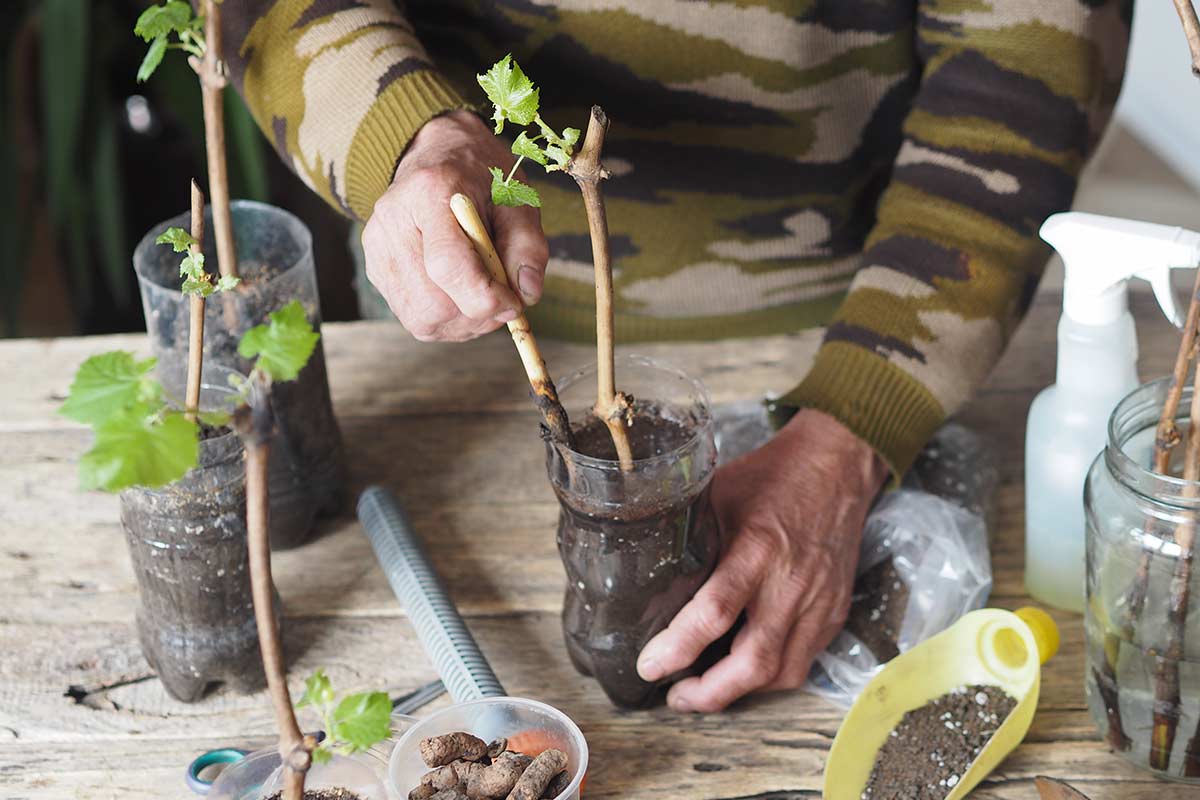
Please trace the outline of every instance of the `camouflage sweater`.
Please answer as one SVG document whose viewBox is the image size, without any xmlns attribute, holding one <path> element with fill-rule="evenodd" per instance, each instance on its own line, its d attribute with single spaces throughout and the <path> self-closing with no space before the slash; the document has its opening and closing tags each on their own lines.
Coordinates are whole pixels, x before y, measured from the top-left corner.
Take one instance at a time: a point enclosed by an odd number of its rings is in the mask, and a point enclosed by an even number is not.
<svg viewBox="0 0 1200 800">
<path fill-rule="evenodd" d="M 473 76 L 510 51 L 541 88 L 543 114 L 552 125 L 584 127 L 590 103 L 601 103 L 613 121 L 605 156 L 614 177 L 605 184 L 615 265 L 617 335 L 623 340 L 749 336 L 826 326 L 823 343 L 805 380 L 785 397 L 789 403 L 830 412 L 876 448 L 895 470 L 904 470 L 937 425 L 966 400 L 986 376 L 1031 298 L 1047 255 L 1035 236 L 1042 219 L 1070 205 L 1078 173 L 1109 116 L 1121 82 L 1131 8 L 1126 0 L 411 0 L 225 0 L 225 49 L 235 83 L 280 154 L 313 189 L 348 215 L 364 219 L 389 182 L 407 142 L 424 122 L 441 112 L 484 102 Z M 578 191 L 567 177 L 531 175 L 543 197 L 542 218 L 553 252 L 543 301 L 530 313 L 538 333 L 586 340 L 593 335 L 593 291 L 586 224 Z"/>
</svg>

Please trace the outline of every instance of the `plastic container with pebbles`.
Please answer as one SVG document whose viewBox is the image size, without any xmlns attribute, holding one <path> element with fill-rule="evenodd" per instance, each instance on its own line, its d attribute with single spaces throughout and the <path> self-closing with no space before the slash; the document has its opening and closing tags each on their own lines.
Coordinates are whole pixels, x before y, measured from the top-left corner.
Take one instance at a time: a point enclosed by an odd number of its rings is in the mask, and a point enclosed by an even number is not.
<svg viewBox="0 0 1200 800">
<path fill-rule="evenodd" d="M 1037 707 L 1041 667 L 1058 649 L 1058 631 L 1052 619 L 1038 608 L 1024 608 L 1014 613 L 996 608 L 970 612 L 951 627 L 892 660 L 866 687 L 844 720 L 832 746 L 825 771 L 823 796 L 828 800 L 851 800 L 887 796 L 868 787 L 883 788 L 875 771 L 887 772 L 889 751 L 903 746 L 906 734 L 915 740 L 932 718 L 957 741 L 976 743 L 980 752 L 967 751 L 961 770 L 949 771 L 931 786 L 914 784 L 925 771 L 918 761 L 927 757 L 930 764 L 949 763 L 963 754 L 938 749 L 938 729 L 921 738 L 928 752 L 906 754 L 906 763 L 889 765 L 907 774 L 909 791 L 925 789 L 912 797 L 958 800 L 966 796 L 1025 738 Z"/>
<path fill-rule="evenodd" d="M 396 797 L 408 797 L 432 768 L 422 757 L 421 741 L 457 732 L 466 732 L 485 742 L 507 739 L 512 747 L 531 757 L 556 749 L 566 755 L 564 787 L 548 800 L 573 800 L 579 797 L 588 763 L 588 746 L 578 726 L 564 712 L 535 700 L 508 696 L 466 626 L 427 557 L 407 517 L 393 496 L 378 486 L 365 489 L 358 502 L 358 514 L 388 580 L 409 617 L 421 643 L 455 704 L 420 719 L 399 715 L 392 717 L 398 738 L 388 758 L 387 781 Z M 520 744 L 526 742 L 538 744 L 533 750 Z"/>
</svg>

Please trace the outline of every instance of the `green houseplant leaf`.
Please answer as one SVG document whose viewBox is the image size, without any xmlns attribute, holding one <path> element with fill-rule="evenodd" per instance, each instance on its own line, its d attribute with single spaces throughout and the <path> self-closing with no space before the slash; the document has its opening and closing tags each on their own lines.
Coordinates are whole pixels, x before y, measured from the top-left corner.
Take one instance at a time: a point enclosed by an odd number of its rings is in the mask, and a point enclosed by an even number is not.
<svg viewBox="0 0 1200 800">
<path fill-rule="evenodd" d="M 382 691 L 347 695 L 337 706 L 332 715 L 332 737 L 341 747 L 343 751 L 351 753 L 365 750 L 390 735 L 392 706 L 387 694 Z"/>
<path fill-rule="evenodd" d="M 115 351 L 94 356 L 86 360 L 79 368 L 60 413 L 69 418 L 88 425 L 97 426 L 128 408 L 138 404 L 154 403 L 161 397 L 161 387 L 151 376 L 157 360 L 152 358 L 137 361 L 131 352 Z"/>
<path fill-rule="evenodd" d="M 320 708 L 333 702 L 335 697 L 331 682 L 323 669 L 319 668 L 305 680 L 305 692 L 296 705 L 298 708 L 309 706 Z"/>
<path fill-rule="evenodd" d="M 494 204 L 500 206 L 519 206 L 526 205 L 536 207 L 541 207 L 540 197 L 534 188 L 514 179 L 505 180 L 503 171 L 495 167 L 488 167 L 493 177 L 491 188 L 491 197 Z"/>
<path fill-rule="evenodd" d="M 506 119 L 524 127 L 531 124 L 537 115 L 539 103 L 539 91 L 509 54 L 499 61 L 486 73 L 477 75 L 477 80 L 494 106 L 495 133 L 501 133 Z"/>
<path fill-rule="evenodd" d="M 274 381 L 289 381 L 295 379 L 310 357 L 319 338 L 307 320 L 303 306 L 298 300 L 293 300 L 279 310 L 270 314 L 268 324 L 256 326 L 245 333 L 239 343 L 238 352 L 245 358 L 256 358 L 254 369 L 264 373 Z"/>
<path fill-rule="evenodd" d="M 139 403 L 125 409 L 95 427 L 96 438 L 92 447 L 80 460 L 80 477 L 83 488 L 114 492 L 134 486 L 154 488 L 176 481 L 197 464 L 199 449 L 197 425 L 179 412 L 163 412 L 159 404 Z"/>
</svg>

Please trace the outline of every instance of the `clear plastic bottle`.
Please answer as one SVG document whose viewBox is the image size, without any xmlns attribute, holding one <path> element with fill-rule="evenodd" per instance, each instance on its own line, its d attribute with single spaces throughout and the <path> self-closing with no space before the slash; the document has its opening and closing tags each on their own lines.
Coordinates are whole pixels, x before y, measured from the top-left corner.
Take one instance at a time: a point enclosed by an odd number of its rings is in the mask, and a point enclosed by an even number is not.
<svg viewBox="0 0 1200 800">
<path fill-rule="evenodd" d="M 1051 216 L 1042 227 L 1040 235 L 1062 255 L 1066 270 L 1062 316 L 1059 323 L 1056 383 L 1039 394 L 1030 409 L 1026 435 L 1026 589 L 1039 601 L 1065 610 L 1083 611 L 1085 538 L 1082 493 L 1088 467 L 1104 445 L 1107 419 L 1118 402 L 1138 385 L 1136 331 L 1128 308 L 1126 284 L 1134 276 L 1149 281 L 1167 318 L 1180 325 L 1183 319 L 1170 286 L 1170 269 L 1195 266 L 1200 259 L 1200 234 L 1174 227 L 1074 212 Z"/>
</svg>

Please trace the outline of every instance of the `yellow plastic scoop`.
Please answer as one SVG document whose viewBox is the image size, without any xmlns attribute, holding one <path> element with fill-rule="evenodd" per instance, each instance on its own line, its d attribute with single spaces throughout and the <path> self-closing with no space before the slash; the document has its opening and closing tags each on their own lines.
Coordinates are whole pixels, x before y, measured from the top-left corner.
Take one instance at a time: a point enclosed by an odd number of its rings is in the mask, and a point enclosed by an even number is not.
<svg viewBox="0 0 1200 800">
<path fill-rule="evenodd" d="M 998 687 L 1017 700 L 1017 705 L 955 786 L 946 793 L 946 800 L 958 800 L 966 795 L 1022 741 L 1032 721 L 1038 701 L 1041 666 L 1058 651 L 1059 636 L 1054 621 L 1041 609 L 1029 607 L 1013 612 L 997 609 L 984 609 L 967 614 L 948 629 L 893 659 L 864 689 L 843 722 L 832 746 L 825 771 L 823 797 L 827 800 L 861 800 L 877 753 L 905 713 L 965 685 L 978 684 Z"/>
</svg>

